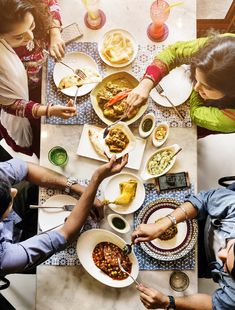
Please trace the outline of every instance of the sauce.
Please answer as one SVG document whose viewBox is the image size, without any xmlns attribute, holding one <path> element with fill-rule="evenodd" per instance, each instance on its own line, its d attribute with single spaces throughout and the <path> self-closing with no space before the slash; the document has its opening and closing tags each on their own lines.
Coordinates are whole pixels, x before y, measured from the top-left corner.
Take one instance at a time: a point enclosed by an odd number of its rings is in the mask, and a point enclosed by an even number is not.
<svg viewBox="0 0 235 310">
<path fill-rule="evenodd" d="M 145 133 L 146 132 L 150 131 L 153 125 L 153 123 L 152 119 L 148 119 L 144 120 L 144 121 L 142 125 L 142 129 Z"/>
<path fill-rule="evenodd" d="M 120 218 L 119 217 L 115 217 L 112 219 L 112 223 L 116 228 L 121 230 L 125 228 L 126 226 L 125 222 Z"/>
</svg>

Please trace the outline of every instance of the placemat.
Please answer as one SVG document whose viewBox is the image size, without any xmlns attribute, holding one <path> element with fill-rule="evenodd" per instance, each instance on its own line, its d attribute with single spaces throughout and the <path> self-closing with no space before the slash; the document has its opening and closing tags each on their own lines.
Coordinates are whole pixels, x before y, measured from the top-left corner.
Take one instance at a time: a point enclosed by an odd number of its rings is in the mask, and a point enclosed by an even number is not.
<svg viewBox="0 0 235 310">
<path fill-rule="evenodd" d="M 159 105 L 153 101 L 151 97 L 149 97 L 148 102 L 149 106 L 148 110 L 151 110 L 155 112 L 157 122 L 167 121 L 171 127 L 191 127 L 192 125 L 189 109 L 189 104 L 190 103 L 186 102 L 179 106 L 177 108 L 184 117 L 183 121 L 177 116 L 172 108 L 164 107 Z M 145 46 L 139 46 L 138 53 L 136 58 L 132 64 L 132 72 L 135 77 L 140 80 L 143 76 L 147 67 L 153 60 L 156 55 L 167 46 L 160 44 L 162 45 L 153 44 L 149 44 Z"/>
<path fill-rule="evenodd" d="M 76 249 L 76 241 L 72 243 L 66 248 L 66 249 L 55 254 L 43 263 L 45 265 L 59 265 L 64 266 L 79 265 L 80 263 L 77 256 Z M 42 188 L 40 191 L 40 195 L 39 200 L 41 205 L 42 204 L 50 197 L 54 195 L 60 194 L 64 194 L 64 192 L 63 191 L 46 188 Z M 91 216 L 88 216 L 87 220 L 84 225 L 81 231 L 81 233 L 88 230 L 96 228 L 99 228 L 99 223 L 98 223 L 91 218 Z M 80 179 L 78 180 L 81 185 L 87 186 L 89 182 L 89 180 L 85 179 Z M 96 196 L 99 197 L 101 193 L 99 189 Z M 75 194 L 74 197 L 78 197 Z"/>
<path fill-rule="evenodd" d="M 185 270 L 193 270 L 195 267 L 195 246 L 188 254 L 181 258 L 177 260 L 171 261 L 164 261 L 158 260 L 150 256 L 144 252 L 140 246 L 135 246 L 134 251 L 137 257 L 139 264 L 141 270 L 170 270 L 174 269 Z M 154 184 L 144 184 L 146 190 L 146 194 L 144 202 L 142 206 L 138 211 L 134 213 L 134 227 L 136 227 L 141 223 L 138 223 L 137 218 L 140 211 L 154 201 L 161 198 L 173 198 L 179 201 L 183 202 L 186 196 L 194 193 L 194 189 L 192 185 L 190 189 L 182 190 L 175 190 L 168 192 L 158 194 Z"/>
<path fill-rule="evenodd" d="M 66 124 L 70 125 L 77 124 L 81 124 L 81 125 L 86 123 L 91 124 L 104 124 L 99 118 L 91 106 L 90 93 L 80 97 L 76 100 L 80 103 L 77 104 L 77 116 L 67 119 L 63 119 L 59 117 L 51 116 L 53 117 L 45 117 L 45 123 L 50 124 Z M 58 91 L 53 79 L 53 73 L 55 62 L 53 58 L 50 57 L 48 58 L 47 69 L 46 96 L 45 96 L 47 104 L 48 103 L 63 105 L 66 105 L 66 102 L 71 98 Z M 67 45 L 66 49 L 66 53 L 77 51 L 82 52 L 92 57 L 97 63 L 99 72 L 103 78 L 105 75 L 105 71 L 106 65 L 102 61 L 99 56 L 96 42 L 74 42 Z"/>
</svg>

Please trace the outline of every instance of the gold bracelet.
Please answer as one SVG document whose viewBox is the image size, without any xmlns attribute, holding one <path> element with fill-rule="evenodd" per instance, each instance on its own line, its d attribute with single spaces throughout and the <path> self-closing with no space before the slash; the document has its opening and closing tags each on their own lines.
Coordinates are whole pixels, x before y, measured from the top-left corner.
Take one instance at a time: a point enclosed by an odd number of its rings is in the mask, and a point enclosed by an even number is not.
<svg viewBox="0 0 235 310">
<path fill-rule="evenodd" d="M 184 212 L 185 216 L 185 220 L 188 220 L 188 214 L 184 207 L 181 205 L 178 207 Z"/>
</svg>

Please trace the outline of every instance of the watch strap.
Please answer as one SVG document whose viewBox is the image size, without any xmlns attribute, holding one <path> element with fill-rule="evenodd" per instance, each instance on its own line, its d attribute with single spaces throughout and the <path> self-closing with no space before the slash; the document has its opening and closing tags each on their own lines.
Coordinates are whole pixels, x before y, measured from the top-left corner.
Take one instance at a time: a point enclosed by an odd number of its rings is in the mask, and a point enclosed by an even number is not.
<svg viewBox="0 0 235 310">
<path fill-rule="evenodd" d="M 172 295 L 168 295 L 169 299 L 169 307 L 168 305 L 167 310 L 171 310 L 176 309 L 175 300 L 173 296 Z"/>
<path fill-rule="evenodd" d="M 66 185 L 64 191 L 68 194 L 69 194 L 71 190 L 71 186 L 74 184 L 77 184 L 78 182 L 78 180 L 77 179 L 72 177 L 68 177 L 67 180 Z"/>
</svg>

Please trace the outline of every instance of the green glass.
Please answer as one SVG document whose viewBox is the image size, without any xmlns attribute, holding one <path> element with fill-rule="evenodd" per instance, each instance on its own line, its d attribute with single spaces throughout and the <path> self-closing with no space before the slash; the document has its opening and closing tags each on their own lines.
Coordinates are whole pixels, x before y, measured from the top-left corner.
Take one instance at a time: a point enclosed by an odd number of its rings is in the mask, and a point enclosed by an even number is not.
<svg viewBox="0 0 235 310">
<path fill-rule="evenodd" d="M 68 155 L 65 149 L 59 146 L 55 146 L 49 151 L 48 156 L 50 162 L 55 165 L 59 166 L 63 166 L 67 163 L 68 159 Z"/>
</svg>

